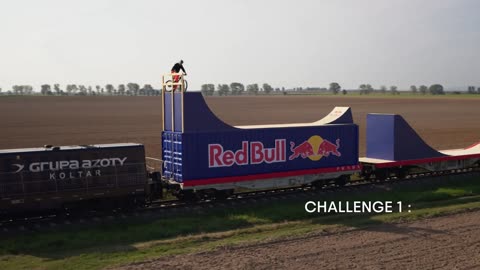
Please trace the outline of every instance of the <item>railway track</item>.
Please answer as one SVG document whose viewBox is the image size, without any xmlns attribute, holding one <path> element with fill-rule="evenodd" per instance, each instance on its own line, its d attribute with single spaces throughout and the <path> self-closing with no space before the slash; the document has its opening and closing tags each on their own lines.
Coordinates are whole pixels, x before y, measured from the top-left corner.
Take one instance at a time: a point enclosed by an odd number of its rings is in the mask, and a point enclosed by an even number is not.
<svg viewBox="0 0 480 270">
<path fill-rule="evenodd" d="M 87 228 L 97 225 L 108 224 L 137 220 L 142 221 L 154 220 L 160 218 L 166 218 L 180 215 L 201 213 L 213 209 L 228 209 L 240 206 L 255 205 L 271 202 L 277 200 L 302 199 L 309 199 L 321 197 L 327 199 L 332 196 L 349 193 L 379 191 L 390 190 L 393 186 L 406 185 L 436 185 L 440 183 L 464 177 L 480 176 L 480 168 L 468 169 L 437 173 L 411 174 L 402 179 L 392 178 L 381 182 L 375 179 L 363 180 L 357 180 L 344 186 L 326 186 L 322 188 L 316 188 L 311 186 L 299 187 L 292 187 L 279 189 L 255 191 L 238 193 L 225 200 L 206 200 L 190 203 L 174 200 L 155 201 L 146 207 L 133 210 L 125 210 L 119 209 L 112 211 L 104 211 L 48 213 L 43 215 L 4 218 L 0 220 L 0 235 L 5 238 L 28 233 Z"/>
</svg>

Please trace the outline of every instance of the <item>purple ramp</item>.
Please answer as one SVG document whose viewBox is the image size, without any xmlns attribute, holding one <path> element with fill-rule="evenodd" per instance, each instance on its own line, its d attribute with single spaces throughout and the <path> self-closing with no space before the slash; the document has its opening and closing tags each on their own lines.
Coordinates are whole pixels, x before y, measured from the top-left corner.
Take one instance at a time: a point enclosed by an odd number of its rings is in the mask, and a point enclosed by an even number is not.
<svg viewBox="0 0 480 270">
<path fill-rule="evenodd" d="M 185 92 L 184 95 L 184 132 L 190 132 L 213 131 L 220 131 L 235 130 L 235 128 L 225 123 L 216 116 L 210 109 L 206 103 L 201 93 L 202 92 Z"/>
<path fill-rule="evenodd" d="M 422 139 L 404 119 L 401 115 L 383 114 L 367 114 L 367 128 L 366 132 L 367 138 L 366 157 L 372 158 L 397 161 L 429 158 L 446 156 L 431 147 L 422 140 Z"/>
</svg>

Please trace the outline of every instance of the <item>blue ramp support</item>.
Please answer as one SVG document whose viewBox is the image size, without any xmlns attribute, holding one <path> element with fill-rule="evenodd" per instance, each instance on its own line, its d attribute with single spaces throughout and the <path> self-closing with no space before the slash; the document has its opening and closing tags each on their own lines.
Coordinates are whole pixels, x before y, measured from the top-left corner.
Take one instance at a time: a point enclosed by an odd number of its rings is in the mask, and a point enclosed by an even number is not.
<svg viewBox="0 0 480 270">
<path fill-rule="evenodd" d="M 367 127 L 366 134 L 367 139 L 366 152 L 366 156 L 369 158 L 381 159 L 395 161 L 420 159 L 446 156 L 431 147 L 426 143 L 423 140 L 405 120 L 402 116 L 393 114 L 367 114 Z"/>
</svg>

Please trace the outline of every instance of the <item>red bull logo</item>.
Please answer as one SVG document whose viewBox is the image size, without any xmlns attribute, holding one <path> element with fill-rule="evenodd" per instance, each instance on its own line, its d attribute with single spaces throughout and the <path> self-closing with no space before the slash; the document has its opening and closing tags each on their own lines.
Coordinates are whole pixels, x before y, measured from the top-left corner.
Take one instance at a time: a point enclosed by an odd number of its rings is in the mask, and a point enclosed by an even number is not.
<svg viewBox="0 0 480 270">
<path fill-rule="evenodd" d="M 304 159 L 308 158 L 313 161 L 317 161 L 324 157 L 328 157 L 331 154 L 340 158 L 341 154 L 338 150 L 340 147 L 340 139 L 335 140 L 335 144 L 317 135 L 311 137 L 307 140 L 301 143 L 296 146 L 294 142 L 290 142 L 290 149 L 292 153 L 289 157 L 289 161 L 300 157 Z"/>
<path fill-rule="evenodd" d="M 266 148 L 262 142 L 256 141 L 251 142 L 245 141 L 242 142 L 242 148 L 235 151 L 231 150 L 225 150 L 221 144 L 208 144 L 209 166 L 210 168 L 215 167 L 229 167 L 235 165 L 251 165 L 265 163 L 269 163 L 286 162 L 286 139 L 276 139 L 273 148 Z"/>
<path fill-rule="evenodd" d="M 275 139 L 273 148 L 265 147 L 264 142 L 256 141 L 242 141 L 240 149 L 229 150 L 224 148 L 224 146 L 216 143 L 208 145 L 208 158 L 209 168 L 222 167 L 238 166 L 276 163 L 281 162 L 286 162 L 287 150 L 286 139 Z M 309 139 L 297 145 L 293 142 L 290 142 L 290 149 L 292 153 L 287 160 L 293 160 L 301 157 L 303 160 L 307 158 L 313 161 L 317 161 L 324 157 L 328 157 L 332 155 L 339 157 L 342 155 L 338 149 L 340 148 L 340 138 L 333 143 L 317 135 L 309 137 Z"/>
</svg>

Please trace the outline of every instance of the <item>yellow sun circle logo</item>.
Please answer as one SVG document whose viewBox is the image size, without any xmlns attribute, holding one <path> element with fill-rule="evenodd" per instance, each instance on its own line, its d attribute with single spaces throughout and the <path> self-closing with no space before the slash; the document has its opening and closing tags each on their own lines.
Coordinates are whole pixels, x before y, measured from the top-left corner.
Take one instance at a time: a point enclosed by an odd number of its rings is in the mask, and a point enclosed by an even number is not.
<svg viewBox="0 0 480 270">
<path fill-rule="evenodd" d="M 324 156 L 317 154 L 319 147 L 323 141 L 323 138 L 317 135 L 316 135 L 309 137 L 308 141 L 311 145 L 313 149 L 314 153 L 314 155 L 308 156 L 309 159 L 313 161 L 317 161 L 321 159 Z"/>
</svg>

